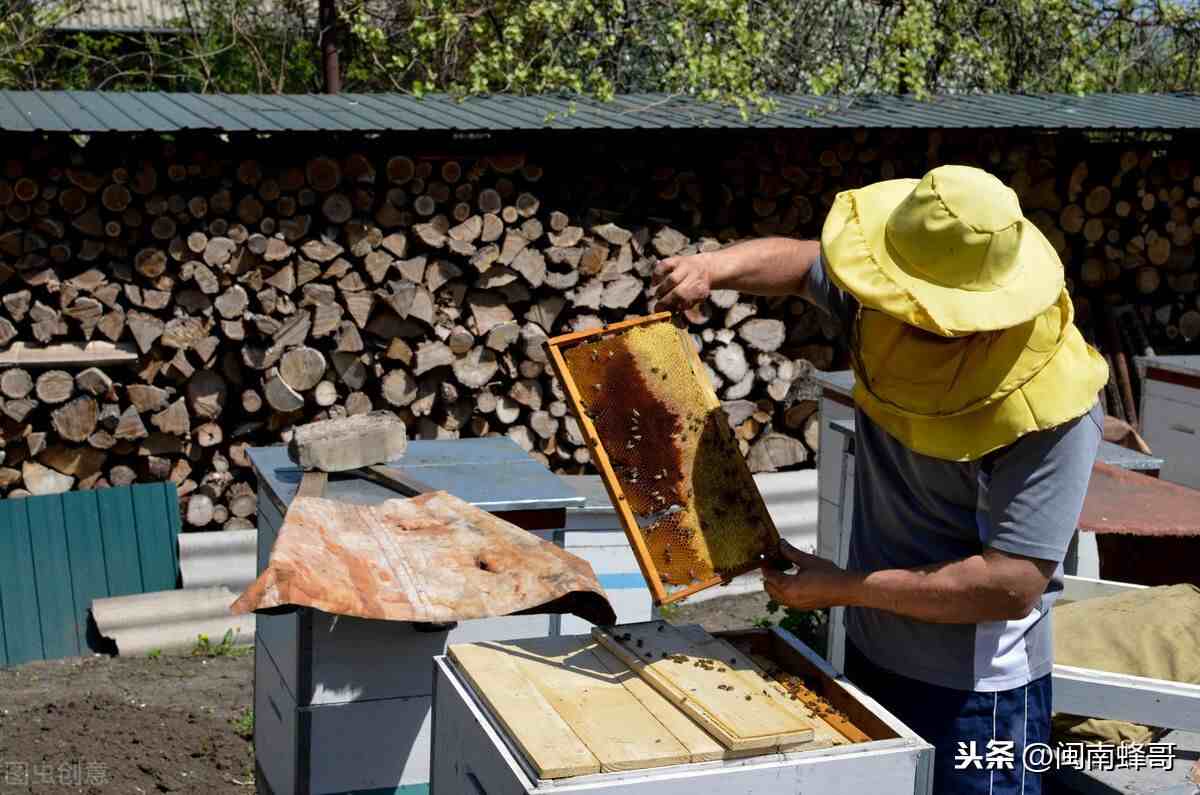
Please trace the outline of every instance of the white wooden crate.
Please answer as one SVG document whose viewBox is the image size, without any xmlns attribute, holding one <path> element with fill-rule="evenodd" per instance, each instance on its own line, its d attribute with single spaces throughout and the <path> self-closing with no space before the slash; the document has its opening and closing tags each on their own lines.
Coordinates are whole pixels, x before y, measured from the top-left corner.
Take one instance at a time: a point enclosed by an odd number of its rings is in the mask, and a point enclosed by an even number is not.
<svg viewBox="0 0 1200 795">
<path fill-rule="evenodd" d="M 742 759 L 675 765 L 635 771 L 594 774 L 554 780 L 540 780 L 450 658 L 442 656 L 435 659 L 435 679 L 431 794 L 436 795 L 530 795 L 534 793 L 608 793 L 615 795 L 776 795 L 783 793 L 870 792 L 874 795 L 921 794 L 930 792 L 933 748 L 851 683 L 841 678 L 825 662 L 791 634 L 777 628 L 772 630 L 777 663 L 799 675 L 816 677 L 843 699 L 842 707 L 873 740 L 869 742 L 816 750 L 766 754 Z"/>
<path fill-rule="evenodd" d="M 1142 376 L 1142 392 L 1139 410 L 1140 432 L 1156 455 L 1165 459 L 1159 476 L 1164 480 L 1200 489 L 1200 356 L 1164 356 L 1137 359 L 1137 364 Z"/>
</svg>

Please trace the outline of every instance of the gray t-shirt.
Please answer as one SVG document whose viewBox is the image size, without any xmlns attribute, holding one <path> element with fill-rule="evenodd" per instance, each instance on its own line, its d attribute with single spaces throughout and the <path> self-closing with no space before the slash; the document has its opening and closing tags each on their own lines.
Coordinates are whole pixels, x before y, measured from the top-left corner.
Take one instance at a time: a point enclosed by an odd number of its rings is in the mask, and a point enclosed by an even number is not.
<svg viewBox="0 0 1200 795">
<path fill-rule="evenodd" d="M 846 611 L 847 637 L 876 665 L 907 677 L 940 686 L 972 691 L 996 691 L 1019 687 L 1052 671 L 1051 606 L 1062 589 L 1062 562 L 1076 528 L 1102 433 L 1103 414 L 1098 403 L 1088 414 L 1057 427 L 1025 435 L 1012 444 L 973 462 L 951 462 L 912 452 L 856 408 L 855 488 L 848 568 L 861 572 L 913 567 L 965 558 L 989 548 L 1059 563 L 1038 607 L 1022 620 L 961 624 L 926 623 L 881 610 L 848 607 Z M 813 300 L 846 330 L 857 308 L 854 298 L 830 281 L 820 260 L 809 273 L 809 286 Z"/>
</svg>

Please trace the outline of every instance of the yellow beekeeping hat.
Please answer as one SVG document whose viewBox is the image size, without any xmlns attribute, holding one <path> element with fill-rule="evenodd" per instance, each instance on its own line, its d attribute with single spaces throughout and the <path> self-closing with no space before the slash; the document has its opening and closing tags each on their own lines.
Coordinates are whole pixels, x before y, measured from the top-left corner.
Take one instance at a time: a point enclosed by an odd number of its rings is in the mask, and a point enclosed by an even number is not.
<svg viewBox="0 0 1200 795">
<path fill-rule="evenodd" d="M 1040 231 L 1022 215 L 1015 194 L 987 172 L 963 166 L 943 166 L 919 180 L 890 180 L 839 194 L 822 233 L 822 254 L 831 279 L 854 296 L 861 306 L 851 336 L 852 361 L 857 376 L 854 396 L 857 404 L 890 434 L 915 452 L 947 460 L 973 460 L 1010 443 L 1028 432 L 1053 427 L 1088 412 L 1109 376 L 1103 358 L 1085 342 L 1073 323 L 1073 305 L 1065 290 L 1062 263 Z"/>
</svg>

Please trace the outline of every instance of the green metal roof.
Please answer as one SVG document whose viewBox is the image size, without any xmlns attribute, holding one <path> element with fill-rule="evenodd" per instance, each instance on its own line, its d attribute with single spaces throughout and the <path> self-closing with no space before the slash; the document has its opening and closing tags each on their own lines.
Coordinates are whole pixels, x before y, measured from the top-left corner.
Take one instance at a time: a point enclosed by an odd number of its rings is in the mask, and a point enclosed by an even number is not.
<svg viewBox="0 0 1200 795">
<path fill-rule="evenodd" d="M 778 111 L 744 120 L 734 108 L 678 96 L 647 94 L 623 95 L 608 103 L 586 98 L 571 100 L 562 96 L 491 95 L 458 101 L 441 94 L 420 99 L 401 94 L 279 95 L 242 95 L 151 92 L 0 91 L 0 130 L 26 132 L 176 132 L 192 130 L 219 132 L 441 131 L 482 132 L 563 129 L 589 130 L 871 128 L 996 128 L 1108 130 L 1176 130 L 1200 128 L 1200 95 L 1184 94 L 1011 95 L 1007 94 L 943 95 L 924 102 L 902 96 L 869 96 L 839 99 L 793 95 L 777 95 Z"/>
</svg>

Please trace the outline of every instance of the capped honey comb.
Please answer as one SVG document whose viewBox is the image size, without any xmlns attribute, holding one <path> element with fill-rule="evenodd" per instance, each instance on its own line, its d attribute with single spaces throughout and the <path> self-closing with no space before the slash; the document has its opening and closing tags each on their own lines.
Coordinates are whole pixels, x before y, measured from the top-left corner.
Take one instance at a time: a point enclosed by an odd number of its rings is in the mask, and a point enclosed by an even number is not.
<svg viewBox="0 0 1200 795">
<path fill-rule="evenodd" d="M 666 603 L 753 569 L 778 545 L 778 535 L 688 333 L 672 324 L 668 312 L 596 330 L 554 338 L 548 342 L 551 361 L 566 386 L 575 413 L 657 602 Z"/>
</svg>

